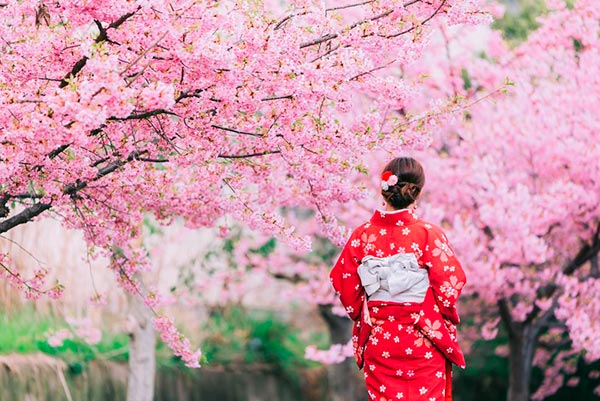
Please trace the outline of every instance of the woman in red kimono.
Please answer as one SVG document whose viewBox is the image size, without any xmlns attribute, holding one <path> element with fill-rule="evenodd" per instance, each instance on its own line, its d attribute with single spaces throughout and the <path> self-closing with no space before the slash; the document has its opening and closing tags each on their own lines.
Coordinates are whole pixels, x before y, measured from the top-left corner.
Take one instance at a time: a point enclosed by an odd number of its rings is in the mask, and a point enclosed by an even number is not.
<svg viewBox="0 0 600 401">
<path fill-rule="evenodd" d="M 379 401 L 402 400 L 409 401 L 451 401 L 451 363 L 465 368 L 464 356 L 457 342 L 456 325 L 460 322 L 455 304 L 466 281 L 464 272 L 444 233 L 439 227 L 418 218 L 414 212 L 415 202 L 422 190 L 425 178 L 422 166 L 413 158 L 396 158 L 385 167 L 381 180 L 382 194 L 386 203 L 386 209 L 376 211 L 369 221 L 358 227 L 352 234 L 330 274 L 332 284 L 351 318 L 355 321 L 352 340 L 358 366 L 363 368 L 370 400 Z"/>
</svg>

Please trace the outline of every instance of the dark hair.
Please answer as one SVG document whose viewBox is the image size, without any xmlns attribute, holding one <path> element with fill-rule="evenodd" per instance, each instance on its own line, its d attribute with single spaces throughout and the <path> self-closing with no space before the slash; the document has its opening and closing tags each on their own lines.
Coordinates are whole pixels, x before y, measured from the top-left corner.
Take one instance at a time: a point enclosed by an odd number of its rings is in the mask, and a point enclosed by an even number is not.
<svg viewBox="0 0 600 401">
<path fill-rule="evenodd" d="M 425 175 L 422 165 L 415 159 L 408 157 L 400 157 L 392 160 L 384 168 L 383 172 L 389 171 L 398 177 L 398 182 L 394 185 L 390 185 L 388 189 L 381 192 L 384 198 L 390 205 L 396 209 L 403 209 L 407 207 L 415 201 L 419 195 L 425 183 Z"/>
</svg>

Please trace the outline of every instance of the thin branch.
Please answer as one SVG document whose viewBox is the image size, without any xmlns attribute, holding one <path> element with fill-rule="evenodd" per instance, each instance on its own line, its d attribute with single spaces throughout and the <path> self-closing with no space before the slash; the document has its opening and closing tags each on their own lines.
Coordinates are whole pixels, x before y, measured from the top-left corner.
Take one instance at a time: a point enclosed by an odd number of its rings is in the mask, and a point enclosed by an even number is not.
<svg viewBox="0 0 600 401">
<path fill-rule="evenodd" d="M 302 15 L 306 15 L 307 13 L 305 10 L 304 12 L 292 14 L 289 15 L 284 18 L 275 25 L 274 30 L 278 30 L 282 28 L 286 22 L 292 19 L 293 17 Z"/>
<path fill-rule="evenodd" d="M 257 157 L 273 154 L 279 154 L 282 152 L 279 150 L 266 150 L 266 151 L 247 154 L 234 155 L 220 154 L 218 156 L 219 158 L 230 159 L 241 159 Z"/>
<path fill-rule="evenodd" d="M 18 280 L 19 284 L 24 286 L 26 287 L 28 291 L 32 291 L 37 293 L 40 294 L 44 294 L 44 292 L 39 290 L 36 288 L 30 286 L 25 279 L 20 276 L 19 274 L 15 273 L 4 264 L 0 262 L 0 267 L 2 267 L 6 272 L 12 276 L 17 280 Z"/>
<path fill-rule="evenodd" d="M 368 0 L 366 1 L 347 5 L 328 8 L 325 11 L 327 12 L 345 9 L 356 7 L 369 4 L 374 2 L 374 0 Z"/>
<path fill-rule="evenodd" d="M 323 43 L 329 41 L 338 37 L 339 35 L 336 33 L 329 33 L 331 34 L 327 34 L 320 37 L 307 42 L 302 43 L 299 48 L 304 48 Z"/>
<path fill-rule="evenodd" d="M 146 158 L 141 157 L 137 158 L 137 160 L 145 162 L 160 163 L 166 163 L 170 161 L 169 159 L 164 159 Z"/>
<path fill-rule="evenodd" d="M 130 69 L 135 65 L 143 58 L 153 49 L 167 36 L 168 32 L 169 31 L 166 31 L 150 46 L 146 49 L 135 59 L 130 63 L 121 71 L 120 75 L 122 76 Z M 132 80 L 133 81 L 129 82 L 128 86 L 134 81 Z M 145 69 L 147 66 L 143 68 Z"/>
<path fill-rule="evenodd" d="M 282 96 L 274 96 L 262 98 L 261 101 L 268 101 L 284 99 L 293 99 L 294 96 L 292 95 L 284 95 Z"/>
<path fill-rule="evenodd" d="M 7 241 L 16 246 L 28 255 L 38 263 L 39 266 L 48 264 L 40 260 L 28 250 L 20 244 L 17 242 L 3 235 L 0 235 L 0 239 L 1 238 Z"/>
<path fill-rule="evenodd" d="M 237 130 L 232 128 L 225 127 L 213 124 L 211 127 L 229 132 L 235 133 L 237 134 L 253 136 L 258 137 L 263 137 L 263 135 L 244 131 Z"/>
<path fill-rule="evenodd" d="M 368 71 L 363 72 L 350 78 L 349 81 L 357 80 L 359 78 L 363 76 L 368 75 L 376 71 L 383 69 L 387 67 L 395 62 L 395 60 L 393 60 L 384 65 L 376 67 Z"/>
<path fill-rule="evenodd" d="M 334 52 L 342 46 L 339 44 L 335 46 L 330 48 L 329 50 L 322 54 L 318 56 L 309 62 L 313 63 L 325 57 Z"/>
<path fill-rule="evenodd" d="M 322 210 L 315 194 L 314 188 L 310 179 L 307 179 L 307 180 L 310 190 L 311 195 L 314 203 L 321 217 L 321 219 L 325 224 L 327 221 L 326 215 L 323 212 Z"/>
<path fill-rule="evenodd" d="M 446 3 L 447 0 L 443 0 L 434 12 L 434 13 L 424 20 L 417 24 L 412 25 L 411 27 L 395 34 L 389 35 L 384 35 L 381 37 L 388 38 L 392 38 L 400 36 L 409 33 L 418 27 L 425 25 L 428 22 L 432 19 L 440 12 L 442 8 Z"/>
<path fill-rule="evenodd" d="M 300 48 L 304 48 L 330 41 L 331 40 L 336 38 L 340 35 L 337 33 L 330 33 L 322 36 L 309 41 L 305 42 L 300 45 Z M 356 22 L 349 26 L 346 30 L 350 30 L 368 22 L 372 22 L 385 17 L 393 13 L 395 9 L 390 9 L 372 17 L 366 18 L 362 20 Z M 422 0 L 410 0 L 402 5 L 403 7 L 407 7 L 411 5 L 421 1 Z M 432 15 L 429 19 L 434 17 Z"/>
</svg>

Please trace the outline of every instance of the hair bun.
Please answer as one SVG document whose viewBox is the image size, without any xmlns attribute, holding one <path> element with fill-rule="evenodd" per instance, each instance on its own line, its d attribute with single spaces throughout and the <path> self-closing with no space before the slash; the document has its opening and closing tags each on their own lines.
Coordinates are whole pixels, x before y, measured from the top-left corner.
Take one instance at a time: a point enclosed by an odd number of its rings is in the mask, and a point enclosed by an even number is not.
<svg viewBox="0 0 600 401">
<path fill-rule="evenodd" d="M 385 200 L 395 209 L 402 209 L 407 207 L 411 204 L 418 198 L 425 183 L 425 177 L 423 169 L 419 162 L 412 158 L 406 157 L 402 157 L 394 159 L 387 164 L 382 173 L 382 180 L 385 181 L 383 175 L 387 173 L 397 177 L 397 181 L 392 185 L 382 187 L 381 193 Z"/>
<path fill-rule="evenodd" d="M 400 194 L 403 198 L 412 202 L 415 201 L 419 193 L 419 188 L 414 183 L 406 182 L 401 182 L 396 185 L 398 185 Z"/>
</svg>

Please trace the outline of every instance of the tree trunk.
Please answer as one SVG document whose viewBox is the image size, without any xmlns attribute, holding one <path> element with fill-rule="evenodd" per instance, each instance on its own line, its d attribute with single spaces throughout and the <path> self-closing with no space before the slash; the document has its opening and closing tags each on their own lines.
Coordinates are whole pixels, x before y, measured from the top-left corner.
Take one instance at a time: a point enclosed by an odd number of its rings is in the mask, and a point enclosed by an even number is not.
<svg viewBox="0 0 600 401">
<path fill-rule="evenodd" d="M 132 327 L 130 333 L 129 356 L 129 371 L 127 393 L 127 401 L 152 401 L 154 396 L 155 366 L 155 348 L 156 342 L 155 335 L 152 323 L 152 315 L 148 307 L 145 306 L 142 300 L 139 296 L 130 296 L 130 318 L 132 323 Z"/>
<path fill-rule="evenodd" d="M 362 375 L 358 370 L 353 358 L 347 358 L 342 363 L 329 365 L 327 367 L 328 382 L 330 401 L 358 401 L 367 400 L 366 388 L 362 380 Z M 345 344 L 351 339 L 352 323 L 350 319 L 332 314 L 330 306 L 320 305 L 319 308 L 321 315 L 327 324 L 330 334 L 332 344 Z"/>
<path fill-rule="evenodd" d="M 518 324 L 517 322 L 509 332 L 509 386 L 508 390 L 507 401 L 529 401 L 533 360 L 537 338 L 536 330 L 532 324 Z"/>
</svg>

